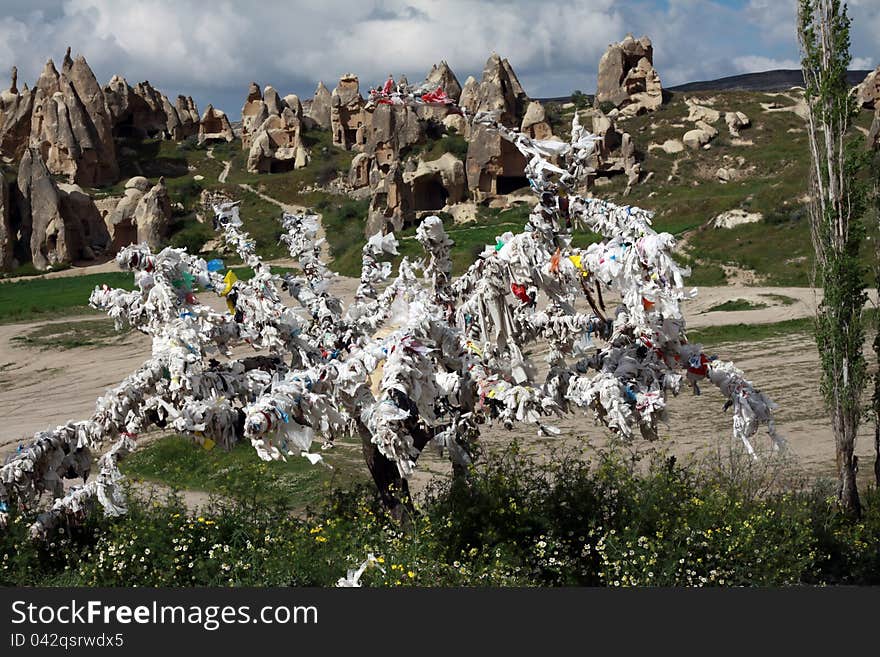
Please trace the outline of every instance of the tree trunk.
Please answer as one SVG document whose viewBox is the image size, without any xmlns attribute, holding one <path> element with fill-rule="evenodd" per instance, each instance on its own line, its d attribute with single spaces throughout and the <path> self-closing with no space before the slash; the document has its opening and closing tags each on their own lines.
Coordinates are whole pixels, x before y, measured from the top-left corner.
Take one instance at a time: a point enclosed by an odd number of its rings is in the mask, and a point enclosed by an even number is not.
<svg viewBox="0 0 880 657">
<path fill-rule="evenodd" d="M 408 486 L 408 482 L 400 475 L 396 465 L 389 459 L 379 452 L 378 447 L 372 443 L 370 430 L 358 420 L 357 425 L 362 442 L 362 452 L 367 466 L 375 483 L 383 504 L 394 520 L 400 522 L 414 510 Z"/>
<path fill-rule="evenodd" d="M 858 425 L 856 417 L 856 422 L 836 408 L 833 417 L 833 427 L 836 439 L 838 486 L 838 498 L 843 509 L 846 513 L 855 517 L 861 517 L 861 506 L 856 477 L 858 470 L 858 458 L 854 453 L 855 432 Z"/>
<path fill-rule="evenodd" d="M 875 486 L 880 490 L 880 413 L 875 413 L 875 433 L 874 437 L 875 459 L 874 464 Z M 880 372 L 878 372 L 877 376 L 880 376 Z"/>
</svg>

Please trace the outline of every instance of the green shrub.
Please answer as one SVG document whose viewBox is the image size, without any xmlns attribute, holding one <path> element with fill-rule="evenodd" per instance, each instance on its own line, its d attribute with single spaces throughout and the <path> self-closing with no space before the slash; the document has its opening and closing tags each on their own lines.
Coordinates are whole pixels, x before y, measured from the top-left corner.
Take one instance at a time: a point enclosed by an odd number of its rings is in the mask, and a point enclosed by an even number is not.
<svg viewBox="0 0 880 657">
<path fill-rule="evenodd" d="M 7 531 L 0 533 L 0 585 L 175 586 L 206 585 L 330 585 L 373 552 L 382 567 L 368 570 L 362 581 L 372 586 L 557 585 L 777 586 L 799 584 L 880 584 L 880 497 L 874 489 L 864 494 L 865 518 L 855 523 L 838 514 L 831 489 L 783 481 L 788 466 L 769 457 L 756 467 L 750 459 L 734 467 L 684 466 L 658 453 L 646 464 L 610 451 L 590 462 L 564 455 L 548 466 L 526 458 L 516 448 L 473 471 L 469 482 L 446 482 L 428 490 L 411 520 L 401 525 L 387 518 L 371 487 L 331 490 L 317 508 L 297 517 L 285 506 L 245 498 L 216 500 L 202 516 L 187 510 L 180 497 L 132 499 L 128 515 L 112 520 L 95 514 L 78 527 L 65 527 L 45 542 L 32 542 L 26 535 L 33 513 L 13 512 Z"/>
</svg>

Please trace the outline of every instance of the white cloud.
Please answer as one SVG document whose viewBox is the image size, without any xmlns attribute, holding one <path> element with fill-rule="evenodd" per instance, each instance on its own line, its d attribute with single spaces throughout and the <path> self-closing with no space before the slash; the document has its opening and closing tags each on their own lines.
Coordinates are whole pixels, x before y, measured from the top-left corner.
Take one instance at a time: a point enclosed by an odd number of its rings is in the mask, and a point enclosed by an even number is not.
<svg viewBox="0 0 880 657">
<path fill-rule="evenodd" d="M 167 94 L 190 93 L 203 105 L 210 101 L 236 116 L 250 80 L 307 96 L 321 78 L 331 87 L 342 72 L 357 72 L 364 85 L 379 83 L 391 72 L 418 79 L 438 60 L 446 59 L 462 81 L 470 74 L 478 76 L 491 50 L 509 58 L 527 91 L 534 96 L 569 94 L 575 88 L 594 91 L 597 64 L 607 45 L 629 33 L 650 35 L 655 45 L 655 63 L 666 86 L 770 67 L 798 68 L 793 0 L 752 0 L 739 9 L 711 0 L 572 0 L 560 3 L 537 3 L 526 0 L 329 0 L 264 0 L 254 3 L 243 0 L 125 0 L 4 0 L 0 28 L 0 72 L 17 63 L 21 80 L 34 81 L 47 57 L 61 58 L 67 44 L 85 55 L 102 83 L 118 72 L 132 82 L 148 79 Z M 852 0 L 854 54 L 860 66 L 876 55 L 877 35 L 880 31 L 880 4 L 875 0 Z"/>
<path fill-rule="evenodd" d="M 790 59 L 785 59 L 781 60 L 758 55 L 747 55 L 734 58 L 734 64 L 738 72 L 743 73 L 758 72 L 782 69 L 798 69 L 802 66 L 798 60 Z"/>
</svg>

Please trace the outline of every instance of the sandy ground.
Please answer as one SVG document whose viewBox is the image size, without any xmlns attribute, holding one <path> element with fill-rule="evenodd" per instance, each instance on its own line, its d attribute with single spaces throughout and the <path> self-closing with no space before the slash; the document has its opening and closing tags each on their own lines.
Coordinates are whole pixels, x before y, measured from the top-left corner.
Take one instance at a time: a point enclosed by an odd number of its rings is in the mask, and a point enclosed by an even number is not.
<svg viewBox="0 0 880 657">
<path fill-rule="evenodd" d="M 122 342 L 107 346 L 43 351 L 18 345 L 11 339 L 47 322 L 0 326 L 0 459 L 37 432 L 70 420 L 89 417 L 97 397 L 119 382 L 150 356 L 150 338 L 133 332 Z M 818 391 L 819 363 L 814 343 L 804 335 L 752 343 L 721 345 L 717 350 L 719 357 L 736 362 L 754 382 L 780 405 L 777 415 L 778 431 L 788 439 L 794 458 L 807 472 L 832 475 L 834 464 L 833 439 Z M 703 287 L 697 299 L 684 305 L 689 327 L 738 323 L 765 323 L 811 315 L 815 301 L 812 290 L 805 288 Z M 726 452 L 732 444 L 730 414 L 722 413 L 723 397 L 710 385 L 703 385 L 703 395 L 696 398 L 688 391 L 670 401 L 670 425 L 662 428 L 660 445 L 638 440 L 632 448 L 637 451 L 665 448 L 680 458 L 707 456 L 719 449 Z M 563 432 L 557 438 L 538 438 L 531 427 L 516 427 L 512 432 L 499 427 L 486 427 L 483 438 L 489 448 L 506 445 L 516 437 L 538 453 L 548 454 L 558 447 L 601 448 L 608 445 L 608 431 L 594 424 L 592 418 L 579 412 L 554 422 Z M 449 464 L 431 453 L 424 454 L 413 483 L 416 490 L 423 488 L 433 475 L 449 472 Z M 739 312 L 706 312 L 709 307 L 737 298 L 774 305 L 765 309 Z M 865 476 L 871 471 L 873 430 L 868 424 L 862 428 L 857 447 Z M 345 299 L 351 299 L 357 286 L 357 279 L 338 277 L 333 290 Z M 783 295 L 797 300 L 789 305 L 779 305 L 764 294 Z M 224 302 L 213 295 L 205 295 L 202 300 L 220 310 Z M 755 448 L 767 449 L 770 441 L 763 432 L 756 437 Z M 203 494 L 193 493 L 192 504 L 204 502 Z M 55 321 L 77 321 L 96 318 L 92 316 Z M 543 362 L 542 354 L 532 354 L 536 362 Z"/>
</svg>

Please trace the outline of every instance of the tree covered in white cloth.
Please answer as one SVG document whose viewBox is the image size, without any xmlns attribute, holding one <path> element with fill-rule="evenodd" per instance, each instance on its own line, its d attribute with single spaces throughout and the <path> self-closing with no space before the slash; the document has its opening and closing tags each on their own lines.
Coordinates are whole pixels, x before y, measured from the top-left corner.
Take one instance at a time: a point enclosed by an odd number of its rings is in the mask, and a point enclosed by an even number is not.
<svg viewBox="0 0 880 657">
<path fill-rule="evenodd" d="M 457 280 L 451 276 L 450 241 L 438 217 L 423 219 L 415 234 L 425 251 L 424 260 L 402 259 L 395 273 L 386 258 L 398 254 L 394 234 L 376 234 L 364 245 L 361 281 L 350 305 L 333 295 L 333 274 L 322 260 L 318 216 L 284 214 L 282 237 L 300 273 L 279 276 L 261 261 L 233 203 L 216 208 L 215 228 L 254 273 L 250 280 L 238 280 L 233 272 L 174 247 L 152 254 L 144 245 L 124 248 L 115 258 L 121 269 L 134 272 L 136 290 L 96 288 L 89 301 L 116 321 L 152 336 L 152 355 L 140 368 L 97 401 L 93 417 L 42 432 L 0 469 L 0 523 L 10 505 L 33 506 L 50 493 L 55 499 L 31 528 L 40 537 L 60 522 L 82 516 L 96 500 L 111 515 L 125 512 L 117 460 L 137 447 L 137 436 L 157 425 L 227 449 L 240 440 L 250 441 L 260 459 L 306 458 L 318 464 L 323 449 L 348 436 L 360 437 L 365 461 L 387 508 L 398 518 L 411 506 L 407 484 L 422 451 L 432 443 L 451 458 L 458 474 L 465 477 L 477 454 L 480 428 L 487 422 L 532 424 L 543 435 L 558 434 L 551 417 L 587 410 L 621 440 L 656 439 L 658 423 L 665 421 L 667 397 L 707 379 L 722 391 L 733 414 L 733 433 L 753 455 L 751 439 L 763 423 L 776 447 L 784 446 L 773 425 L 774 404 L 731 363 L 708 358 L 699 345 L 688 342 L 679 303 L 695 294 L 683 285 L 688 272 L 672 260 L 673 236 L 652 230 L 650 212 L 579 195 L 596 139 L 574 119 L 570 143 L 533 140 L 498 123 L 488 114 L 472 119 L 498 131 L 526 156 L 528 180 L 538 199 L 522 232 L 501 234 Z M 547 375 L 540 378 L 525 352 L 535 342 L 549 346 Z M 598 233 L 603 239 L 584 249 L 571 246 L 574 229 Z M 223 295 L 228 311 L 219 313 L 200 301 L 195 292 Z M 100 458 L 98 476 L 90 478 L 93 452 L 110 441 L 114 446 Z M 82 477 L 84 483 L 65 494 L 61 478 Z M 246 357 L 230 355 L 243 344 L 266 354 Z M 620 299 L 612 309 L 605 299 Z"/>
</svg>

